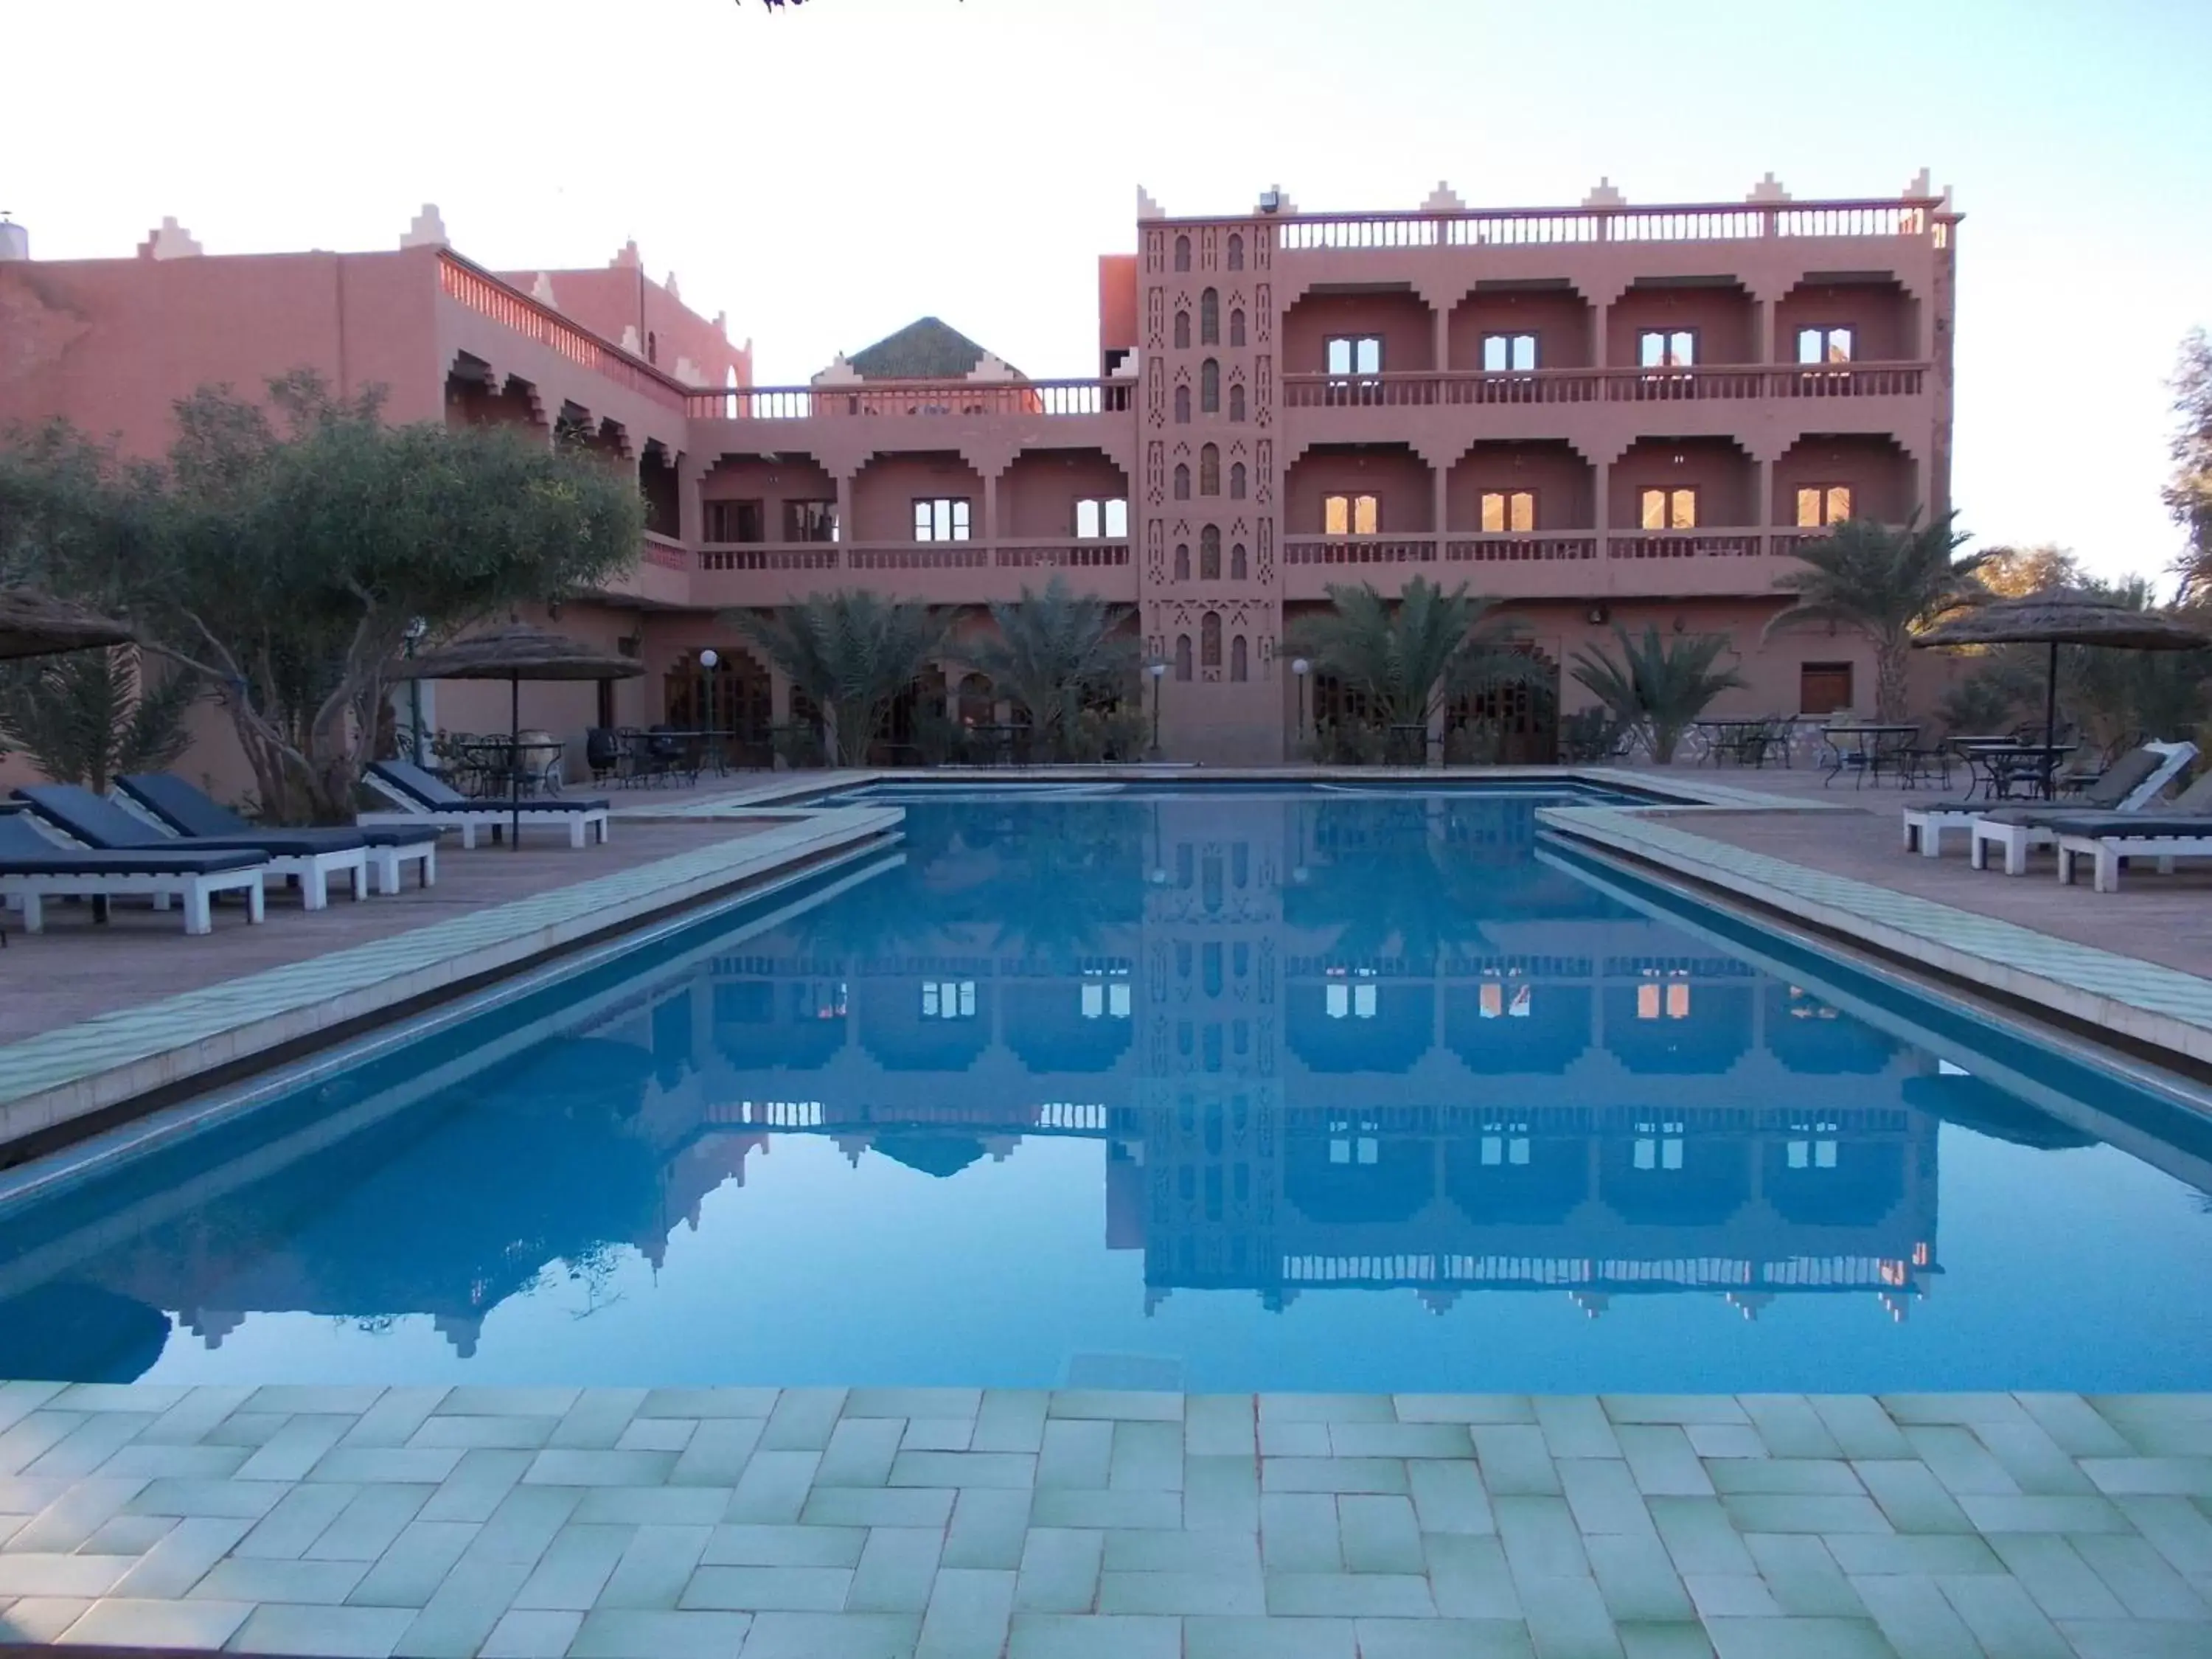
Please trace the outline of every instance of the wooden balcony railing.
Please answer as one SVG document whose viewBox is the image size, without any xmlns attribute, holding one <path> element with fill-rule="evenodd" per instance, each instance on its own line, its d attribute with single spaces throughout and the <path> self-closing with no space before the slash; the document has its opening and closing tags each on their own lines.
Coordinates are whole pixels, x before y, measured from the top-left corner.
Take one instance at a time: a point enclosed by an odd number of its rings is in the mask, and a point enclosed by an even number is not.
<svg viewBox="0 0 2212 1659">
<path fill-rule="evenodd" d="M 1499 533 L 1449 537 L 1445 545 L 1445 562 L 1458 563 L 1510 563 L 1594 561 L 1597 556 L 1598 538 L 1595 532 L 1557 534 Z"/>
<path fill-rule="evenodd" d="M 689 387 L 652 366 L 574 325 L 560 313 L 447 249 L 440 253 L 442 292 L 460 305 L 541 344 L 547 345 L 581 368 L 673 410 L 684 410 Z"/>
<path fill-rule="evenodd" d="M 1415 371 L 1352 376 L 1307 374 L 1285 374 L 1282 380 L 1285 405 L 1297 409 L 1662 402 L 1753 399 L 1762 398 L 1846 398 L 1918 395 L 1929 365 L 1923 362 L 1814 368 L 1724 365 L 1681 368 L 1566 368 L 1513 373 Z"/>
<path fill-rule="evenodd" d="M 693 418 L 732 420 L 799 420 L 844 416 L 987 416 L 1002 415 L 1055 417 L 1126 412 L 1132 407 L 1133 381 L 1068 380 L 1058 380 L 910 382 L 874 386 L 749 388 L 690 392 L 685 406 Z"/>
<path fill-rule="evenodd" d="M 1286 253 L 1346 250 L 1582 245 L 1587 244 L 1857 238 L 1930 239 L 1942 246 L 1955 218 L 1936 198 L 1814 203 L 1669 205 L 1301 215 L 1269 222 L 1277 249 Z"/>
</svg>

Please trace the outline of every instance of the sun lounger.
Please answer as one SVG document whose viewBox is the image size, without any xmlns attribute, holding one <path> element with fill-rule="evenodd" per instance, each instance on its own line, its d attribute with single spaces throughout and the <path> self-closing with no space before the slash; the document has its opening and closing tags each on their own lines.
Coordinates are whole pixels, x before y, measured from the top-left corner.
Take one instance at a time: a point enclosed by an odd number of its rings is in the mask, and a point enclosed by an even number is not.
<svg viewBox="0 0 2212 1659">
<path fill-rule="evenodd" d="M 518 817 L 523 823 L 561 823 L 567 826 L 572 848 L 585 847 L 588 832 L 595 829 L 598 841 L 604 845 L 609 836 L 609 805 L 604 799 L 553 797 L 514 800 L 466 797 L 420 767 L 407 763 L 389 761 L 372 763 L 364 780 L 401 810 L 391 812 L 369 812 L 358 815 L 362 825 L 416 824 L 459 830 L 465 848 L 473 848 L 479 829 L 501 830 Z"/>
<path fill-rule="evenodd" d="M 2049 803 L 1995 811 L 1978 821 L 1969 829 L 1971 861 L 1976 869 L 1986 868 L 1991 847 L 2002 849 L 2003 872 L 2009 876 L 2025 873 L 2029 852 L 2035 847 L 2054 845 L 2057 838 L 2051 826 L 2056 820 L 2110 816 L 2124 822 L 2138 815 L 2153 813 L 2194 816 L 2212 812 L 2212 770 L 2208 770 L 2180 794 L 2164 803 L 2143 797 L 2140 789 L 2130 794 L 2121 805 L 2100 813 L 2095 802 Z"/>
<path fill-rule="evenodd" d="M 2102 893 L 2117 890 L 2122 861 L 2128 859 L 2157 859 L 2161 872 L 2170 872 L 2174 860 L 2185 857 L 2212 857 L 2212 816 L 2201 811 L 2192 813 L 2166 811 L 2112 817 L 2102 815 L 2054 820 L 2049 826 L 2058 850 L 2058 874 L 2061 883 L 2072 885 L 2075 879 L 2075 859 L 2085 858 L 2091 860 L 2094 890 Z"/>
<path fill-rule="evenodd" d="M 2010 806 L 1967 800 L 1949 800 L 1909 806 L 1903 812 L 1904 847 L 1931 858 L 1939 855 L 1943 834 L 1954 830 L 1967 832 L 1971 840 L 1975 824 L 1983 821 L 2002 822 L 2020 814 L 2045 815 L 2056 810 L 2136 810 L 2151 802 L 2197 755 L 2193 743 L 2149 743 L 2122 757 L 2080 797 L 2067 803 L 2041 802 Z M 2024 863 L 2027 846 L 2022 844 L 2017 856 Z M 1978 848 L 1976 867 L 1981 867 Z"/>
<path fill-rule="evenodd" d="M 172 898 L 183 900 L 185 931 L 192 935 L 211 931 L 211 897 L 219 891 L 245 892 L 251 923 L 264 921 L 263 862 L 249 850 L 205 851 L 171 842 L 169 850 L 116 852 L 59 846 L 34 826 L 25 813 L 0 813 L 0 896 L 21 902 L 27 933 L 36 934 L 43 930 L 43 901 L 49 897 L 89 897 L 100 902 L 114 896 L 150 896 L 157 908 L 167 909 Z"/>
<path fill-rule="evenodd" d="M 168 774 L 126 775 L 117 781 L 121 796 L 142 814 L 179 837 L 243 840 L 260 833 L 258 827 L 185 781 Z M 281 832 L 289 841 L 301 841 L 333 849 L 366 843 L 368 865 L 377 873 L 377 891 L 388 895 L 400 891 L 403 865 L 411 862 L 418 866 L 418 883 L 422 887 L 434 886 L 436 848 L 440 832 L 436 826 L 416 824 L 392 828 L 283 829 Z"/>
<path fill-rule="evenodd" d="M 254 853 L 267 875 L 285 877 L 299 883 L 305 908 L 313 910 L 326 907 L 330 876 L 349 876 L 353 897 L 359 901 L 368 896 L 367 845 L 356 837 L 349 844 L 332 845 L 288 831 L 272 829 L 233 836 L 193 838 L 190 844 L 196 850 Z M 179 841 L 114 803 L 75 785 L 44 785 L 17 789 L 14 794 L 44 822 L 84 845 L 103 851 L 167 851 Z"/>
</svg>

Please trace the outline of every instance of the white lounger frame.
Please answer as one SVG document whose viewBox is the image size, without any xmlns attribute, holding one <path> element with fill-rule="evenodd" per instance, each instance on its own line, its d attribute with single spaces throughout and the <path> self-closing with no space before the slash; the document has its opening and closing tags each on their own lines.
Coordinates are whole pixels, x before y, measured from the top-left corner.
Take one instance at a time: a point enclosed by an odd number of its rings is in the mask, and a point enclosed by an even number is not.
<svg viewBox="0 0 2212 1659">
<path fill-rule="evenodd" d="M 2075 859 L 2086 858 L 2092 861 L 2094 890 L 2100 894 L 2118 890 L 2122 861 L 2126 859 L 2157 859 L 2160 872 L 2171 874 L 2175 859 L 2187 857 L 2212 857 L 2212 837 L 2117 830 L 2105 835 L 2063 835 L 2057 838 L 2059 882 L 2072 885 L 2075 879 Z"/>
<path fill-rule="evenodd" d="M 167 910 L 173 897 L 183 900 L 185 933 L 201 936 L 211 933 L 211 898 L 218 891 L 241 890 L 246 894 L 249 923 L 258 924 L 264 920 L 264 865 L 206 873 L 119 872 L 112 874 L 69 873 L 0 875 L 0 896 L 21 902 L 26 933 L 34 934 L 43 931 L 43 901 L 47 897 L 101 897 L 117 896 L 152 896 L 156 910 Z"/>
<path fill-rule="evenodd" d="M 358 902 L 369 896 L 368 865 L 373 854 L 409 850 L 362 848 L 335 848 L 319 853 L 266 857 L 260 868 L 264 875 L 295 880 L 301 888 L 304 908 L 313 911 L 327 908 L 330 878 L 333 875 L 350 875 L 351 896 Z M 107 799 L 138 820 L 170 838 L 179 848 L 188 850 L 199 843 L 192 837 L 179 835 L 143 804 L 118 788 Z M 398 872 L 396 860 L 382 891 L 397 892 Z M 283 834 L 281 829 L 271 829 L 272 836 Z"/>
<path fill-rule="evenodd" d="M 2013 876 L 2025 874 L 2031 849 L 2056 844 L 2057 836 L 2046 827 L 2002 823 L 1978 816 L 1968 827 L 1972 866 L 1978 870 L 1987 869 L 1990 847 L 2002 848 L 2003 873 Z M 2197 755 L 2197 746 L 2192 742 L 2154 742 L 2145 745 L 2164 756 L 2160 766 L 2113 810 L 2120 811 L 2144 811 Z M 2065 811 L 2063 806 L 2046 803 L 2055 813 Z"/>
<path fill-rule="evenodd" d="M 460 833 L 464 850 L 473 850 L 480 829 L 506 830 L 514 815 L 507 809 L 478 808 L 447 810 L 428 808 L 372 772 L 364 771 L 363 781 L 400 810 L 356 813 L 356 823 L 364 827 L 417 827 L 428 825 Z M 578 807 L 523 811 L 520 816 L 520 824 L 544 823 L 566 824 L 572 848 L 584 848 L 593 829 L 599 845 L 607 843 L 611 816 L 606 807 Z"/>
</svg>

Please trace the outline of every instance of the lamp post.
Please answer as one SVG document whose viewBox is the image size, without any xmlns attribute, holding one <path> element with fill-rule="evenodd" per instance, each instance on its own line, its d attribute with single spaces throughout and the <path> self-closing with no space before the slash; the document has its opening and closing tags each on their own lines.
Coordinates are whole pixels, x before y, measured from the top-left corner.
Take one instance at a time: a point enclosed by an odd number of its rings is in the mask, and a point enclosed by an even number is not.
<svg viewBox="0 0 2212 1659">
<path fill-rule="evenodd" d="M 719 653 L 712 647 L 701 651 L 698 660 L 704 672 L 704 721 L 706 731 L 706 753 L 715 766 L 719 775 L 724 773 L 719 736 L 714 721 L 714 671 L 720 661 Z"/>
<path fill-rule="evenodd" d="M 410 678 L 410 742 L 411 763 L 419 768 L 424 764 L 425 747 L 422 726 L 422 681 Z M 410 659 L 415 656 L 417 645 L 427 635 L 428 625 L 426 619 L 416 617 L 410 620 L 404 632 L 404 656 Z"/>
<path fill-rule="evenodd" d="M 1152 740 L 1147 757 L 1148 761 L 1158 762 L 1163 758 L 1160 738 L 1162 684 L 1170 666 L 1164 660 L 1155 660 L 1147 665 L 1146 672 L 1152 680 L 1153 688 Z"/>
<path fill-rule="evenodd" d="M 1296 680 L 1297 702 L 1297 738 L 1301 749 L 1304 744 L 1306 724 L 1306 684 L 1312 665 L 1309 659 L 1299 657 L 1291 660 L 1291 668 Z"/>
</svg>

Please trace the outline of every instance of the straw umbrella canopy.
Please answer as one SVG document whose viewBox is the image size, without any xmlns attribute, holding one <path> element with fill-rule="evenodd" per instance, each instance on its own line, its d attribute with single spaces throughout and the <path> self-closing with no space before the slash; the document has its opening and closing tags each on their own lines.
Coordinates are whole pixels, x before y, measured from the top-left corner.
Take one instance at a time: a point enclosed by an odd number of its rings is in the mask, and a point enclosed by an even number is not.
<svg viewBox="0 0 2212 1659">
<path fill-rule="evenodd" d="M 2137 650 L 2193 650 L 2212 645 L 2212 635 L 2194 623 L 2165 611 L 2132 609 L 2100 594 L 2078 588 L 2055 588 L 2022 596 L 1993 600 L 1968 609 L 1914 638 L 1913 646 L 1929 648 L 2010 643 L 2045 643 L 2048 647 L 2044 735 L 2046 744 L 2054 741 L 2058 647 L 2066 644 Z"/>
<path fill-rule="evenodd" d="M 136 637 L 128 626 L 77 605 L 27 586 L 0 586 L 0 659 L 15 659 L 132 643 Z"/>
<path fill-rule="evenodd" d="M 510 793 L 514 799 L 509 848 L 519 847 L 520 804 L 520 684 L 524 680 L 554 682 L 603 681 L 641 676 L 643 664 L 626 656 L 608 654 L 576 640 L 534 625 L 517 622 L 477 634 L 440 649 L 388 665 L 387 677 L 401 680 L 483 679 L 505 680 L 510 684 Z"/>
</svg>

